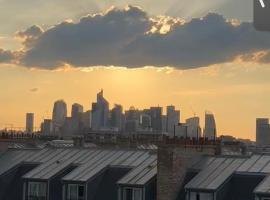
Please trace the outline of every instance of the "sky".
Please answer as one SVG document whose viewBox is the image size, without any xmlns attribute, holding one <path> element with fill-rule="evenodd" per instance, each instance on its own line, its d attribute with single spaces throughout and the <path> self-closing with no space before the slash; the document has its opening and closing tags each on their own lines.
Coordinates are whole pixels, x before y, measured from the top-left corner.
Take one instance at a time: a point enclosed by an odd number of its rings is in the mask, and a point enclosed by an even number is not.
<svg viewBox="0 0 270 200">
<path fill-rule="evenodd" d="M 120 103 L 127 109 L 131 106 L 142 108 L 153 106 L 166 106 L 172 104 L 181 110 L 181 122 L 195 115 L 201 117 L 201 123 L 203 127 L 203 114 L 207 109 L 215 114 L 219 134 L 229 134 L 243 138 L 255 139 L 255 117 L 270 117 L 270 67 L 270 33 L 258 32 L 252 26 L 252 0 L 148 0 L 142 1 L 106 0 L 102 1 L 86 0 L 24 0 L 0 0 L 0 124 L 0 128 L 12 124 L 16 127 L 24 127 L 26 112 L 35 112 L 35 125 L 39 126 L 42 119 L 51 117 L 53 102 L 58 99 L 64 99 L 70 108 L 72 103 L 81 103 L 88 110 L 98 91 L 103 87 L 105 96 L 111 104 Z"/>
</svg>

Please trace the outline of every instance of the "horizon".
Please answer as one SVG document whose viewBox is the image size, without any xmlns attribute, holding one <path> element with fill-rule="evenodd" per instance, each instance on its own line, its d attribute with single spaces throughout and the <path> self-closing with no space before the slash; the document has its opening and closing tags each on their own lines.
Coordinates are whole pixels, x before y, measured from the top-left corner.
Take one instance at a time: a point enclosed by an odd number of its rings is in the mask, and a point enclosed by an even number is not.
<svg viewBox="0 0 270 200">
<path fill-rule="evenodd" d="M 95 99 L 95 94 L 98 88 L 104 88 L 106 97 L 111 104 L 120 103 L 126 110 L 131 106 L 141 109 L 157 105 L 164 107 L 171 104 L 181 111 L 181 119 L 185 119 L 197 113 L 203 123 L 203 112 L 210 109 L 215 115 L 219 134 L 229 134 L 235 137 L 255 140 L 255 134 L 256 118 L 270 117 L 270 100 L 269 89 L 270 37 L 269 33 L 256 31 L 252 24 L 252 2 L 241 1 L 219 1 L 207 0 L 204 5 L 196 0 L 192 4 L 187 4 L 187 0 L 182 0 L 178 2 L 160 0 L 156 2 L 150 0 L 139 3 L 119 0 L 114 2 L 90 1 L 66 1 L 64 5 L 62 1 L 39 1 L 32 5 L 31 1 L 24 4 L 17 0 L 10 1 L 2 0 L 4 10 L 0 15 L 4 24 L 0 29 L 0 89 L 2 93 L 0 97 L 0 127 L 10 124 L 20 127 L 25 127 L 25 113 L 30 112 L 35 113 L 35 127 L 39 125 L 43 118 L 51 117 L 53 101 L 62 97 L 67 103 L 69 112 L 72 103 L 81 103 L 87 110 Z M 21 14 L 17 17 L 11 15 L 24 7 L 28 13 Z M 245 9 L 238 10 L 236 5 L 243 5 Z M 13 23 L 4 23 L 6 18 L 10 19 Z M 41 13 L 36 17 L 36 12 Z"/>
</svg>

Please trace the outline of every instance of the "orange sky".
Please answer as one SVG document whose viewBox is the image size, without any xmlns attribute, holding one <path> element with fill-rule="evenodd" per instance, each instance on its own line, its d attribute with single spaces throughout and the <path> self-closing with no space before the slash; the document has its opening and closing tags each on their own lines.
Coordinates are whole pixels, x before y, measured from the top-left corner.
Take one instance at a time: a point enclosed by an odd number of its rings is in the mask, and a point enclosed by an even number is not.
<svg viewBox="0 0 270 200">
<path fill-rule="evenodd" d="M 81 103 L 85 109 L 90 109 L 91 102 L 95 101 L 95 95 L 102 88 L 104 89 L 105 97 L 109 100 L 111 108 L 114 103 L 120 103 L 126 109 L 133 105 L 138 108 L 142 108 L 159 105 L 164 106 L 172 104 L 181 110 L 181 122 L 188 117 L 193 116 L 193 109 L 201 119 L 201 125 L 203 125 L 203 115 L 205 110 L 211 110 L 215 115 L 219 134 L 231 134 L 237 137 L 255 139 L 255 117 L 270 117 L 270 108 L 269 104 L 270 100 L 270 83 L 269 79 L 270 71 L 267 65 L 257 66 L 246 63 L 232 63 L 187 71 L 175 70 L 168 68 L 160 68 L 162 69 L 150 68 L 129 70 L 121 68 L 98 68 L 89 70 L 69 69 L 57 71 L 31 70 L 21 67 L 4 65 L 0 66 L 0 125 L 2 128 L 6 124 L 13 124 L 14 126 L 23 127 L 25 122 L 25 112 L 35 112 L 35 126 L 39 126 L 42 119 L 47 117 L 51 117 L 53 102 L 58 99 L 64 99 L 67 103 L 70 109 L 71 104 L 75 102 Z M 35 92 L 29 90 L 37 88 Z"/>
</svg>

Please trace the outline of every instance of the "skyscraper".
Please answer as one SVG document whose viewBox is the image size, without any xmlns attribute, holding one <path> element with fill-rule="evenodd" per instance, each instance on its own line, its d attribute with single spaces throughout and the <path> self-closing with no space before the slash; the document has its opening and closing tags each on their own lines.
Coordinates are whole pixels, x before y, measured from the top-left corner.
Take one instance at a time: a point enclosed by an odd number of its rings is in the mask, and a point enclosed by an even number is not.
<svg viewBox="0 0 270 200">
<path fill-rule="evenodd" d="M 34 129 L 34 114 L 32 113 L 27 113 L 26 116 L 26 133 L 33 133 Z"/>
<path fill-rule="evenodd" d="M 200 138 L 201 136 L 200 120 L 200 118 L 198 117 L 194 117 L 186 119 L 187 132 L 187 136 L 191 138 Z"/>
<path fill-rule="evenodd" d="M 257 119 L 256 120 L 256 145 L 261 146 L 263 146 L 270 145 L 270 130 L 269 119 L 265 118 L 259 118 Z"/>
<path fill-rule="evenodd" d="M 52 133 L 53 129 L 53 124 L 51 119 L 44 119 L 44 120 L 41 126 L 41 133 L 44 135 L 50 135 Z"/>
<path fill-rule="evenodd" d="M 109 124 L 108 125 L 109 119 L 109 104 L 107 100 L 103 97 L 103 90 L 101 90 L 97 95 L 97 102 L 92 104 L 92 113 L 91 126 L 93 130 L 99 130 L 103 128 L 107 128 Z"/>
<path fill-rule="evenodd" d="M 140 118 L 140 111 L 136 109 L 132 106 L 133 107 L 129 107 L 131 108 L 125 112 L 125 131 L 128 132 L 136 132 L 138 129 Z"/>
<path fill-rule="evenodd" d="M 151 126 L 153 130 L 154 131 L 161 132 L 162 130 L 162 107 L 150 107 L 149 114 L 151 118 Z"/>
<path fill-rule="evenodd" d="M 167 106 L 167 114 L 166 131 L 170 134 L 174 133 L 175 127 L 180 121 L 180 112 L 179 110 L 175 110 L 175 106 Z"/>
<path fill-rule="evenodd" d="M 91 127 L 91 111 L 89 110 L 85 112 L 82 114 L 82 123 L 83 129 L 90 129 Z"/>
<path fill-rule="evenodd" d="M 216 125 L 215 121 L 214 114 L 210 112 L 206 112 L 205 115 L 205 124 L 204 133 L 204 137 L 209 139 L 210 140 L 215 140 L 217 135 Z"/>
<path fill-rule="evenodd" d="M 119 132 L 120 130 L 121 132 L 123 125 L 123 107 L 121 105 L 115 104 L 115 105 L 111 112 L 111 125 L 113 128 L 117 128 Z"/>
<path fill-rule="evenodd" d="M 64 124 L 65 120 L 67 116 L 67 107 L 66 103 L 62 100 L 59 100 L 54 103 L 54 104 L 52 120 L 53 122 L 53 133 L 56 134 L 60 135 L 60 129 Z"/>
<path fill-rule="evenodd" d="M 72 106 L 71 117 L 75 119 L 80 119 L 82 116 L 83 110 L 83 106 L 77 103 L 74 103 Z"/>
</svg>

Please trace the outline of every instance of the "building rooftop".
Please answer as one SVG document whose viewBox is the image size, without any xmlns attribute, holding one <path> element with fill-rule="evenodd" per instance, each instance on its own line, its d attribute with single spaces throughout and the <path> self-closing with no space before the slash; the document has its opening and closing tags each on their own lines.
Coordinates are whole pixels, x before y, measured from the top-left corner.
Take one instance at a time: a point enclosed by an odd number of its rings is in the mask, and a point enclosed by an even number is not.
<svg viewBox="0 0 270 200">
<path fill-rule="evenodd" d="M 194 189 L 198 190 L 215 191 L 224 183 L 230 178 L 231 178 L 233 174 L 245 174 L 247 175 L 258 174 L 267 176 L 262 183 L 258 185 L 254 192 L 257 193 L 270 193 L 270 178 L 268 174 L 270 175 L 270 155 L 260 155 L 253 155 L 249 157 L 230 156 L 218 157 L 206 157 L 192 167 L 197 170 L 202 169 L 184 188 L 192 190 Z"/>
<path fill-rule="evenodd" d="M 68 181 L 85 182 L 97 176 L 97 175 L 110 167 L 128 168 L 132 170 L 124 177 L 122 183 L 127 182 L 125 183 L 139 184 L 146 182 L 156 175 L 157 155 L 145 150 L 115 150 L 94 148 L 90 149 L 68 148 L 46 148 L 41 150 L 17 150 L 11 149 L 0 155 L 0 176 L 9 171 L 23 164 L 37 164 L 37 167 L 27 173 L 22 177 L 25 179 L 29 179 L 48 180 L 65 169 L 71 166 L 76 168 L 61 179 L 64 181 Z"/>
</svg>

